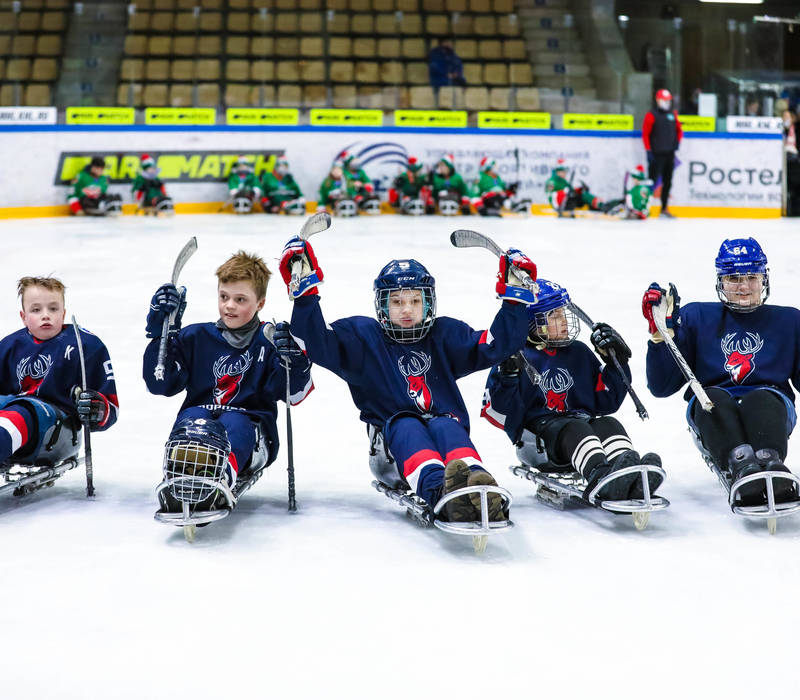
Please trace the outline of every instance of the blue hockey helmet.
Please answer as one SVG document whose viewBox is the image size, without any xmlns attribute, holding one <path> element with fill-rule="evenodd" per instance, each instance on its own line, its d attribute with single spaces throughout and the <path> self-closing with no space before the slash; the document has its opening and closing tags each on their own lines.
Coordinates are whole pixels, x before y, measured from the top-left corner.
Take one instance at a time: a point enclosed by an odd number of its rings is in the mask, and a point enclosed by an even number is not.
<svg viewBox="0 0 800 700">
<path fill-rule="evenodd" d="M 572 308 L 570 298 L 566 288 L 546 279 L 539 278 L 535 281 L 539 289 L 537 297 L 537 302 L 528 306 L 529 327 L 528 342 L 536 346 L 553 347 L 565 347 L 574 341 L 580 331 L 580 322 Z"/>
<path fill-rule="evenodd" d="M 421 263 L 413 259 L 391 260 L 379 273 L 374 282 L 376 316 L 386 335 L 399 343 L 410 343 L 419 341 L 428 333 L 436 318 L 436 303 L 435 280 Z M 390 300 L 393 292 L 400 292 L 404 290 L 419 290 L 421 294 L 422 310 L 421 321 L 410 327 L 403 327 L 390 321 Z M 394 298 L 400 299 L 402 295 L 396 294 Z"/>
<path fill-rule="evenodd" d="M 730 309 L 739 312 L 752 312 L 764 303 L 768 297 L 770 290 L 767 258 L 760 245 L 754 238 L 724 239 L 715 261 L 717 294 L 721 302 Z"/>
<path fill-rule="evenodd" d="M 173 428 L 165 445 L 164 468 L 165 477 L 170 481 L 170 492 L 180 502 L 199 503 L 212 495 L 216 489 L 215 485 L 225 479 L 231 447 L 226 429 L 220 421 L 210 418 L 184 418 L 177 422 Z"/>
</svg>

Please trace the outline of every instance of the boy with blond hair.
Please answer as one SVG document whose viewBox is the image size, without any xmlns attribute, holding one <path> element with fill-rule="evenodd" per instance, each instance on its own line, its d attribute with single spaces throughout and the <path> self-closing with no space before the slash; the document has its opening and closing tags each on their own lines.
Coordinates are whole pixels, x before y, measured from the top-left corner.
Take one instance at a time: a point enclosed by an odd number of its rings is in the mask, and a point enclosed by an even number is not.
<svg viewBox="0 0 800 700">
<path fill-rule="evenodd" d="M 313 389 L 310 373 L 310 363 L 292 340 L 285 322 L 275 325 L 272 342 L 267 338 L 272 327 L 260 321 L 258 313 L 264 306 L 270 272 L 260 257 L 240 250 L 217 269 L 219 319 L 215 322 L 193 324 L 181 329 L 181 320 L 186 304 L 186 291 L 168 283 L 161 286 L 153 297 L 147 319 L 146 334 L 151 340 L 144 353 L 143 374 L 148 390 L 154 394 L 169 396 L 185 391 L 186 395 L 173 427 L 172 435 L 191 436 L 202 444 L 222 445 L 227 486 L 233 486 L 240 471 L 245 469 L 257 443 L 258 431 L 263 434 L 268 452 L 267 465 L 276 459 L 278 449 L 277 418 L 277 400 L 287 397 L 287 373 L 284 364 L 289 363 L 289 394 L 291 405 L 299 404 Z M 169 315 L 171 319 L 163 380 L 156 379 L 154 372 L 164 321 Z"/>
<path fill-rule="evenodd" d="M 53 464 L 75 453 L 74 433 L 82 420 L 88 422 L 91 430 L 106 430 L 117 421 L 118 405 L 113 371 L 107 349 L 98 337 L 85 330 L 80 330 L 85 359 L 87 390 L 82 390 L 82 372 L 74 329 L 65 323 L 65 286 L 60 280 L 50 277 L 23 277 L 17 284 L 22 307 L 20 316 L 25 327 L 0 340 L 0 463 L 13 458 L 27 464 L 42 460 Z M 62 423 L 73 429 L 55 432 Z"/>
</svg>

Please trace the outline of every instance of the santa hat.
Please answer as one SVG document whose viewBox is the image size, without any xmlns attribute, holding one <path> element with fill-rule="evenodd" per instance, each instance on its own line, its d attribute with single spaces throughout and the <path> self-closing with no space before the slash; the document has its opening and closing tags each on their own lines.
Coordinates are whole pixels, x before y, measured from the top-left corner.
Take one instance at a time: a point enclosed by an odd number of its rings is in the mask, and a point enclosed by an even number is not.
<svg viewBox="0 0 800 700">
<path fill-rule="evenodd" d="M 455 173 L 455 162 L 453 154 L 445 154 L 440 158 L 439 162 L 444 163 Z"/>
<path fill-rule="evenodd" d="M 141 157 L 141 168 L 146 169 L 155 166 L 155 160 L 148 154 L 143 154 Z"/>
<path fill-rule="evenodd" d="M 631 173 L 631 177 L 638 180 L 642 180 L 645 179 L 645 173 L 643 165 L 640 164 L 636 166 L 635 171 Z"/>
<path fill-rule="evenodd" d="M 407 162 L 407 169 L 415 173 L 419 171 L 422 167 L 422 163 L 420 163 L 416 157 L 409 156 Z"/>
<path fill-rule="evenodd" d="M 480 162 L 480 171 L 485 172 L 492 171 L 496 165 L 496 161 L 488 157 L 484 157 Z"/>
</svg>

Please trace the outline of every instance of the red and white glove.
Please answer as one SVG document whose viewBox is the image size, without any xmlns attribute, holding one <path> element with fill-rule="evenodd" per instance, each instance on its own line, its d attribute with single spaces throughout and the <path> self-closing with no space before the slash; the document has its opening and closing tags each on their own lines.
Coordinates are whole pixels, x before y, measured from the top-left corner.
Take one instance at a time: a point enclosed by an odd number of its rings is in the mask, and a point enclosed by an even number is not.
<svg viewBox="0 0 800 700">
<path fill-rule="evenodd" d="M 499 298 L 513 302 L 529 305 L 537 302 L 535 281 L 537 277 L 537 269 L 532 260 L 518 249 L 510 248 L 505 255 L 500 258 L 500 263 L 496 286 L 496 292 Z"/>
<path fill-rule="evenodd" d="M 285 246 L 280 260 L 279 267 L 283 279 L 287 286 L 290 299 L 293 300 L 305 295 L 318 294 L 317 285 L 323 282 L 324 275 L 319 266 L 313 249 L 309 243 L 295 236 Z"/>
<path fill-rule="evenodd" d="M 648 322 L 648 329 L 654 343 L 662 342 L 664 339 L 656 326 L 653 316 L 653 308 L 661 303 L 662 298 L 666 298 L 666 328 L 669 335 L 674 338 L 674 328 L 679 323 L 680 297 L 674 284 L 669 283 L 669 291 L 662 288 L 655 281 L 644 293 L 642 301 L 642 312 L 644 317 Z"/>
</svg>

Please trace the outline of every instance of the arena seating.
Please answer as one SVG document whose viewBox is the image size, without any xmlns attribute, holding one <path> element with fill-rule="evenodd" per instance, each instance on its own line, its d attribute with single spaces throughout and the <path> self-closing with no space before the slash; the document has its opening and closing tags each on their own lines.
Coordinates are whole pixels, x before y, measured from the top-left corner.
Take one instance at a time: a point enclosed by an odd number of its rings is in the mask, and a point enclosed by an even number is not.
<svg viewBox="0 0 800 700">
<path fill-rule="evenodd" d="M 137 106 L 249 106 L 398 108 L 536 109 L 539 99 L 512 0 L 226 0 L 136 0 L 136 13 L 130 14 L 117 97 L 118 104 Z M 427 55 L 439 36 L 455 36 L 455 49 L 463 61 L 467 87 L 447 87 L 435 92 L 429 82 Z"/>
<path fill-rule="evenodd" d="M 12 2 L 0 2 L 0 105 L 44 106 L 52 104 L 53 85 L 58 78 L 65 33 L 72 3 L 68 0 L 23 0 L 19 12 L 14 12 Z"/>
</svg>

